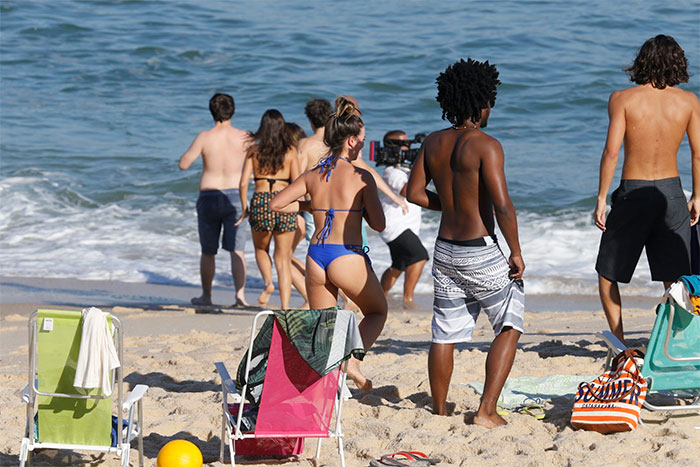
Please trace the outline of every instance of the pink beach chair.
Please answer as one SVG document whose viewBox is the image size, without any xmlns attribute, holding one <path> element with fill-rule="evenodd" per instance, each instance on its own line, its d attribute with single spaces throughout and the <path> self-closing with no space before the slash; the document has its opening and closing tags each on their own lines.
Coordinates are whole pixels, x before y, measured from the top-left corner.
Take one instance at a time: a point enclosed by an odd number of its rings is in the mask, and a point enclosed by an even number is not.
<svg viewBox="0 0 700 467">
<path fill-rule="evenodd" d="M 221 361 L 214 364 L 222 380 L 222 406 L 223 410 L 220 461 L 224 462 L 224 440 L 228 444 L 231 464 L 235 466 L 235 455 L 258 456 L 294 456 L 303 452 L 305 438 L 318 438 L 315 458 L 319 459 L 322 438 L 336 437 L 341 466 L 345 467 L 341 423 L 341 415 L 344 391 L 349 394 L 344 382 L 346 374 L 338 367 L 321 377 L 317 374 L 301 356 L 275 318 L 255 427 L 252 432 L 246 432 L 242 426 L 243 413 L 248 407 L 246 400 L 247 382 L 239 393 L 225 366 Z M 275 313 L 271 311 L 262 311 L 255 316 L 251 331 L 245 375 L 246 383 L 250 371 L 254 337 L 259 319 Z M 335 408 L 335 423 L 330 423 Z M 344 310 L 338 312 L 353 313 Z"/>
</svg>

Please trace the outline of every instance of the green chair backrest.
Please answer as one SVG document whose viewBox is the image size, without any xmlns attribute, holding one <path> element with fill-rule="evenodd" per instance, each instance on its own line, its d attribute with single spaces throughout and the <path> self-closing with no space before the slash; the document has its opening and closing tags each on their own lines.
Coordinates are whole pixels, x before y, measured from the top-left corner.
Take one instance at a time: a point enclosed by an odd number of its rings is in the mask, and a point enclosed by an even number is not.
<svg viewBox="0 0 700 467">
<path fill-rule="evenodd" d="M 82 335 L 82 316 L 80 311 L 38 310 L 36 335 L 37 343 L 36 355 L 37 377 L 37 387 L 40 392 L 51 393 L 101 395 L 100 389 L 78 390 L 73 386 Z M 37 414 L 38 426 L 38 439 L 40 443 L 48 443 L 105 446 L 111 446 L 112 412 L 112 398 L 100 399 L 75 399 L 59 397 L 38 396 Z M 111 314 L 107 319 L 111 329 L 113 329 Z"/>
<path fill-rule="evenodd" d="M 650 389 L 657 391 L 662 390 L 677 390 L 700 389 L 700 317 L 693 315 L 680 306 L 669 302 L 658 305 L 656 318 L 649 342 L 641 374 L 647 379 L 650 375 L 652 380 Z M 675 306 L 669 339 L 668 352 L 672 358 L 695 358 L 694 361 L 679 362 L 668 359 L 664 351 L 664 345 L 668 328 L 671 309 Z"/>
</svg>

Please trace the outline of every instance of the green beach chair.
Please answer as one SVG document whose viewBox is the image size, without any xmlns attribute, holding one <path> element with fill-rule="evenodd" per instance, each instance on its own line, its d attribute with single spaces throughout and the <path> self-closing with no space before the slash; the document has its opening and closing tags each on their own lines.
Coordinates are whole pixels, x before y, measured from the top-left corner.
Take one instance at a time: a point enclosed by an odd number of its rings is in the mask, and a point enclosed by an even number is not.
<svg viewBox="0 0 700 467">
<path fill-rule="evenodd" d="M 23 396 L 27 414 L 26 429 L 21 443 L 20 466 L 31 463 L 31 453 L 37 449 L 63 449 L 97 451 L 116 454 L 121 460 L 121 467 L 129 466 L 130 441 L 138 437 L 139 465 L 143 466 L 143 447 L 142 398 L 148 389 L 147 385 L 136 385 L 127 399 L 123 401 L 122 378 L 122 367 L 115 368 L 111 373 L 112 394 L 106 397 L 100 389 L 77 389 L 73 386 L 82 336 L 82 315 L 81 311 L 37 310 L 29 318 L 29 380 Z M 107 321 L 111 330 L 119 360 L 123 363 L 123 340 L 121 322 L 114 316 L 108 314 Z M 122 411 L 128 411 L 128 420 L 122 421 Z M 138 423 L 134 422 L 136 408 Z"/>
<path fill-rule="evenodd" d="M 685 285 L 680 281 L 673 284 L 656 309 L 657 315 L 650 337 L 641 371 L 647 380 L 649 393 L 660 392 L 673 398 L 673 405 L 653 405 L 646 400 L 643 406 L 649 410 L 656 411 L 700 410 L 700 316 L 693 314 L 674 300 L 672 295 L 679 296 Z M 627 348 L 609 330 L 595 334 L 604 340 L 608 347 L 608 360 Z"/>
</svg>

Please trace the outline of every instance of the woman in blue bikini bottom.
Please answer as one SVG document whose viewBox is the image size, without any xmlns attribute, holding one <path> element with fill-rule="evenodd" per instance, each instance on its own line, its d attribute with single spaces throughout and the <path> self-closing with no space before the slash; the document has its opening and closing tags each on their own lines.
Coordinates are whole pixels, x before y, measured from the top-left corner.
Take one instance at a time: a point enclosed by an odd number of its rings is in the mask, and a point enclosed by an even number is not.
<svg viewBox="0 0 700 467">
<path fill-rule="evenodd" d="M 312 211 L 325 211 L 326 214 L 324 226 L 319 236 L 319 240 L 314 244 L 309 244 L 308 257 L 325 270 L 327 270 L 332 261 L 342 256 L 350 254 L 358 254 L 364 256 L 371 268 L 371 261 L 368 254 L 369 247 L 361 245 L 339 244 L 326 244 L 325 239 L 329 236 L 332 231 L 332 224 L 335 217 L 335 213 L 336 209 L 331 208 L 327 209 L 312 209 Z M 345 210 L 337 209 L 337 211 L 354 212 L 363 212 L 363 209 L 347 209 Z"/>
<path fill-rule="evenodd" d="M 364 316 L 359 325 L 360 331 L 366 351 L 370 348 L 382 331 L 387 313 L 387 305 L 383 290 L 371 266 L 366 249 L 362 247 L 361 225 L 363 217 L 373 230 L 382 231 L 386 225 L 373 177 L 366 171 L 351 164 L 359 156 L 364 140 L 364 126 L 353 105 L 345 99 L 339 98 L 336 102 L 336 111 L 326 122 L 324 140 L 330 149 L 328 157 L 321 160 L 317 166 L 298 177 L 294 182 L 279 193 L 269 204 L 270 209 L 282 212 L 310 211 L 314 216 L 316 228 L 308 251 L 306 269 L 306 285 L 310 307 L 315 309 L 336 306 L 338 293 L 340 289 L 359 306 Z M 371 382 L 362 375 L 358 361 L 353 358 L 348 363 L 348 373 L 359 389 L 370 390 Z M 310 201 L 300 201 L 306 194 L 310 194 Z M 364 259 L 355 258 L 360 254 Z"/>
</svg>

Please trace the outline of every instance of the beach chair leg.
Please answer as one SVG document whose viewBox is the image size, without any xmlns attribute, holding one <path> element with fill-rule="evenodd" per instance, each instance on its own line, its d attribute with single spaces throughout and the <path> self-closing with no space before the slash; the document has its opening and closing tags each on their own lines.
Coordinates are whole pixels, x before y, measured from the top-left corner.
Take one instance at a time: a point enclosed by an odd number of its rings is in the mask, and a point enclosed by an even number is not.
<svg viewBox="0 0 700 467">
<path fill-rule="evenodd" d="M 345 467 L 344 451 L 343 444 L 342 436 L 338 436 L 337 441 L 338 439 L 338 450 L 341 462 L 341 467 Z"/>
<path fill-rule="evenodd" d="M 603 370 L 607 371 L 610 367 L 612 359 L 614 358 L 613 351 L 612 349 L 608 348 L 606 358 L 605 364 L 604 365 Z"/>
<path fill-rule="evenodd" d="M 235 440 L 230 437 L 229 438 L 229 447 L 230 457 L 231 467 L 235 467 Z"/>
<path fill-rule="evenodd" d="M 142 402 L 140 399 L 137 404 L 138 414 L 137 413 L 138 419 L 139 428 L 138 435 L 138 442 L 137 440 L 139 459 L 139 466 L 143 467 L 144 463 L 143 444 L 143 433 L 144 429 L 143 418 L 143 411 Z"/>
<path fill-rule="evenodd" d="M 223 464 L 225 461 L 225 444 L 227 441 L 226 418 L 225 413 L 222 416 L 222 422 L 220 440 L 220 452 L 219 461 Z"/>
<path fill-rule="evenodd" d="M 29 439 L 27 438 L 23 438 L 21 442 L 21 447 L 19 459 L 20 464 L 20 467 L 24 467 L 28 455 L 29 449 L 28 450 L 29 444 Z"/>
<path fill-rule="evenodd" d="M 318 438 L 318 441 L 316 451 L 315 458 L 317 461 L 320 457 L 321 446 L 322 442 L 322 438 Z"/>
<path fill-rule="evenodd" d="M 129 443 L 125 443 L 123 444 L 122 445 L 121 466 L 122 467 L 129 467 L 130 449 L 130 445 Z"/>
</svg>

